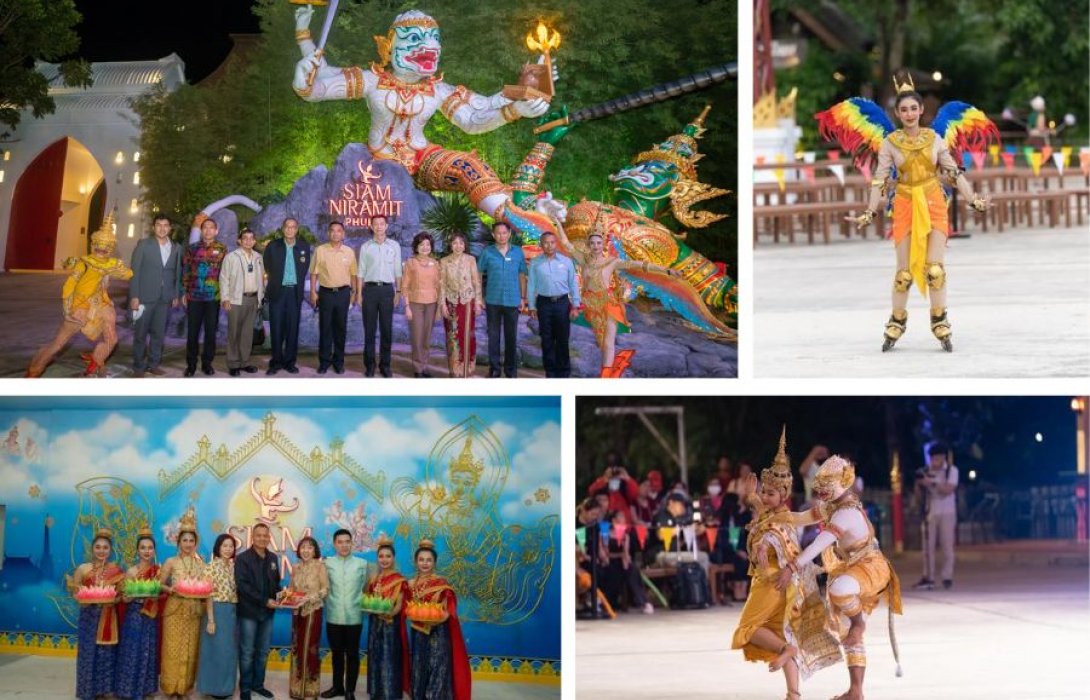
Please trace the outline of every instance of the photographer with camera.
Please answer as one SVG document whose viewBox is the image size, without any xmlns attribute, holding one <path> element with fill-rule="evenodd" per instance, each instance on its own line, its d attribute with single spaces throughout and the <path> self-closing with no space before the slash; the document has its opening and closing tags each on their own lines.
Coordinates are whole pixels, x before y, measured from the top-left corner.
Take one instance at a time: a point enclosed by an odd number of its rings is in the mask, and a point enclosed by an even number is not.
<svg viewBox="0 0 1090 700">
<path fill-rule="evenodd" d="M 917 590 L 933 590 L 935 586 L 934 577 L 934 554 L 937 540 L 942 549 L 943 557 L 941 573 L 943 588 L 951 589 L 954 566 L 954 550 L 957 519 L 957 490 L 959 475 L 957 467 L 950 463 L 945 445 L 934 443 L 927 448 L 928 465 L 916 471 L 915 496 L 922 504 L 923 517 L 922 523 L 923 575 L 920 581 L 913 587 Z"/>
<path fill-rule="evenodd" d="M 604 493 L 608 498 L 607 512 L 624 511 L 627 522 L 636 522 L 634 507 L 639 497 L 639 483 L 630 476 L 620 461 L 619 455 L 615 452 L 611 452 L 606 455 L 606 468 L 602 475 L 591 484 L 588 490 L 588 495 L 593 497 Z"/>
</svg>

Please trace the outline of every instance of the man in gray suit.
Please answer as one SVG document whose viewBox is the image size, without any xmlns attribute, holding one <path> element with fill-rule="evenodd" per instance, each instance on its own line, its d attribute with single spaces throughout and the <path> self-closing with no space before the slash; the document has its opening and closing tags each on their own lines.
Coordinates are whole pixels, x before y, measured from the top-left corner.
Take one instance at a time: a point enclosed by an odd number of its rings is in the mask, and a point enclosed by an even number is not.
<svg viewBox="0 0 1090 700">
<path fill-rule="evenodd" d="M 143 377 L 145 372 L 158 376 L 166 374 L 160 365 L 169 308 L 179 306 L 181 290 L 182 246 L 170 241 L 171 221 L 165 214 L 157 214 L 153 220 L 153 236 L 140 240 L 133 253 L 131 263 L 133 274 L 129 287 L 130 307 L 134 313 L 139 312 L 139 316 L 134 323 L 133 354 L 133 372 L 135 377 Z"/>
</svg>

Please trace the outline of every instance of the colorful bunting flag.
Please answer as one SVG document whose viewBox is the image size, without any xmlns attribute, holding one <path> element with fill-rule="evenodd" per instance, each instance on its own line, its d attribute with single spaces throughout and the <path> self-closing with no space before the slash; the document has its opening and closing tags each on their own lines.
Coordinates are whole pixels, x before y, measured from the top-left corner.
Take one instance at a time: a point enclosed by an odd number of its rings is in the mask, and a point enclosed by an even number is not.
<svg viewBox="0 0 1090 700">
<path fill-rule="evenodd" d="M 636 525 L 635 528 L 639 545 L 641 550 L 645 548 L 648 531 L 648 527 L 645 525 Z"/>
<path fill-rule="evenodd" d="M 576 537 L 579 547 L 585 549 L 586 545 L 586 527 L 581 527 L 576 529 Z"/>
<path fill-rule="evenodd" d="M 1005 152 L 1001 154 L 1002 156 L 1002 160 L 1006 169 L 1009 171 L 1013 171 L 1014 167 L 1014 157 L 1015 157 L 1013 152 Z"/>
<path fill-rule="evenodd" d="M 1053 153 L 1052 158 L 1053 162 L 1062 177 L 1064 171 L 1065 161 L 1063 154 L 1059 153 Z"/>
<path fill-rule="evenodd" d="M 999 160 L 1000 144 L 992 144 L 988 146 L 988 151 L 991 156 L 992 165 L 997 167 L 999 164 Z"/>
<path fill-rule="evenodd" d="M 1034 176 L 1039 175 L 1042 164 L 1042 152 L 1033 152 L 1029 154 L 1030 164 L 1032 168 Z"/>
<path fill-rule="evenodd" d="M 977 170 L 983 170 L 985 166 L 985 160 L 986 154 L 982 151 L 973 151 L 971 155 L 972 160 Z"/>
<path fill-rule="evenodd" d="M 667 526 L 663 526 L 658 529 L 659 538 L 663 541 L 665 549 L 669 551 L 671 547 L 670 546 L 677 531 L 677 527 Z"/>
<path fill-rule="evenodd" d="M 618 524 L 613 527 L 613 537 L 619 542 L 623 542 L 629 525 L 623 524 Z"/>
<path fill-rule="evenodd" d="M 845 183 L 845 175 L 844 166 L 841 164 L 835 164 L 827 166 L 834 175 L 838 180 L 839 183 L 842 187 Z"/>
<path fill-rule="evenodd" d="M 718 527 L 707 527 L 705 530 L 705 534 L 707 535 L 709 550 L 714 551 L 716 543 L 718 532 Z"/>
<path fill-rule="evenodd" d="M 840 150 L 830 150 L 826 152 L 827 159 L 834 162 L 839 161 L 840 155 Z"/>
</svg>

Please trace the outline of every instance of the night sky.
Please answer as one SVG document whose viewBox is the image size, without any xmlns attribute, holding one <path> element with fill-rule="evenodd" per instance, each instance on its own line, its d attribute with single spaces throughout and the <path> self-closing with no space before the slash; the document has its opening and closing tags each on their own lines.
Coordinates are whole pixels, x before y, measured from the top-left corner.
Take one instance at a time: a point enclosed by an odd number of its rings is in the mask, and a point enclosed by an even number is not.
<svg viewBox="0 0 1090 700">
<path fill-rule="evenodd" d="M 987 482 L 1017 488 L 1070 481 L 1076 467 L 1075 416 L 1070 407 L 1071 397 L 668 397 L 580 397 L 577 403 L 577 472 L 580 485 L 604 468 L 604 453 L 613 448 L 622 453 L 630 470 L 642 474 L 655 467 L 676 475 L 677 469 L 635 416 L 622 418 L 595 416 L 597 406 L 685 405 L 691 484 L 701 488 L 719 454 L 750 461 L 757 470 L 769 466 L 774 455 L 781 425 L 787 423 L 788 454 L 796 467 L 815 443 L 824 444 L 833 451 L 851 455 L 859 472 L 870 483 L 888 482 L 888 440 L 897 440 L 906 479 L 923 463 L 923 444 L 936 434 L 954 449 L 955 462 L 966 476 L 972 468 Z M 674 417 L 658 416 L 652 419 L 671 443 L 675 441 Z M 928 414 L 933 415 L 935 428 L 928 427 Z"/>
<path fill-rule="evenodd" d="M 78 28 L 82 43 L 78 55 L 90 61 L 155 60 L 176 52 L 186 64 L 186 77 L 190 83 L 196 83 L 217 68 L 231 49 L 230 33 L 258 33 L 258 19 L 250 12 L 251 0 L 76 0 L 76 6 L 83 16 L 83 22 Z"/>
</svg>

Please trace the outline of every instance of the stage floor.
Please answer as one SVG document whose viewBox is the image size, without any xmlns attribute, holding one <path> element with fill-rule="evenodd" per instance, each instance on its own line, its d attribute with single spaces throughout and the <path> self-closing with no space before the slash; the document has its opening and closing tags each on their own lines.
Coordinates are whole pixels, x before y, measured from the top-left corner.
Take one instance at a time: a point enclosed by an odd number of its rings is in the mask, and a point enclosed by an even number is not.
<svg viewBox="0 0 1090 700">
<path fill-rule="evenodd" d="M 950 240 L 946 256 L 949 316 L 952 325 L 954 353 L 945 354 L 929 331 L 928 302 L 915 289 L 910 293 L 908 331 L 891 353 L 881 353 L 883 328 L 890 311 L 890 291 L 896 264 L 890 241 L 837 239 L 829 244 L 760 244 L 754 251 L 754 360 L 756 377 L 1085 377 L 1090 366 L 1090 244 L 1085 227 L 1045 230 L 1015 229 L 1003 232 L 973 233 L 971 238 Z"/>
<path fill-rule="evenodd" d="M 59 658 L 31 656 L 0 655 L 0 700 L 16 699 L 25 700 L 69 700 L 73 697 L 75 680 L 75 658 Z M 496 700 L 514 698 L 530 700 L 560 699 L 560 687 L 555 685 L 488 682 L 473 682 L 473 700 Z M 270 672 L 267 676 L 267 687 L 279 698 L 286 700 L 288 696 L 287 672 Z M 357 695 L 361 699 L 366 697 L 366 678 L 360 680 L 362 689 Z M 191 697 L 205 697 L 194 692 Z"/>
<path fill-rule="evenodd" d="M 1016 566 L 1013 557 L 1001 554 L 990 560 L 959 561 L 952 591 L 914 592 L 910 585 L 919 579 L 919 557 L 907 558 L 897 566 L 904 588 L 904 615 L 895 620 L 904 676 L 895 679 L 884 604 L 870 620 L 867 632 L 868 666 L 866 688 L 868 700 L 927 698 L 943 700 L 1058 700 L 1087 698 L 1085 661 L 1090 647 L 1090 574 L 1084 562 L 1061 566 Z M 576 622 L 576 697 L 590 700 L 671 698 L 732 700 L 779 699 L 786 693 L 782 674 L 770 674 L 765 664 L 745 663 L 740 652 L 730 650 L 732 634 L 740 616 L 742 603 L 700 611 L 660 611 L 651 616 L 624 612 L 614 620 Z M 847 689 L 847 668 L 842 664 L 822 670 L 801 685 L 806 700 L 829 698 Z M 1029 557 L 1021 561 L 1045 561 L 1044 557 Z"/>
</svg>

